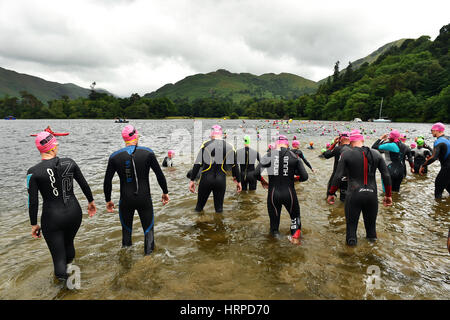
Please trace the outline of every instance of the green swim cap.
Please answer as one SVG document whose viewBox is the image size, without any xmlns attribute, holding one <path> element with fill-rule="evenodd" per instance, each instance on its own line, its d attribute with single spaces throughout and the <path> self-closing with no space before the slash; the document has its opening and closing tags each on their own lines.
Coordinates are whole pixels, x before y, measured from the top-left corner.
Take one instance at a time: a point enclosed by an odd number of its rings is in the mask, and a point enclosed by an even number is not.
<svg viewBox="0 0 450 320">
<path fill-rule="evenodd" d="M 417 141 L 417 145 L 419 146 L 423 146 L 424 144 L 424 140 L 422 138 L 418 138 Z"/>
<path fill-rule="evenodd" d="M 244 135 L 244 144 L 250 144 L 250 138 L 247 134 L 245 137 Z"/>
<path fill-rule="evenodd" d="M 326 147 L 325 149 L 324 147 L 322 150 L 321 148 L 321 153 L 323 153 L 327 151 Z"/>
</svg>

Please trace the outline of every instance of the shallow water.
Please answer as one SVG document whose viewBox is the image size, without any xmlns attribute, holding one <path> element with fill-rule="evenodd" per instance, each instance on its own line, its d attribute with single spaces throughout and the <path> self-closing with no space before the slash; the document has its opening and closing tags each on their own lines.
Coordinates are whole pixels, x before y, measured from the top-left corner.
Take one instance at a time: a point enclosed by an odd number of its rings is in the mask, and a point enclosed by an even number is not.
<svg viewBox="0 0 450 320">
<path fill-rule="evenodd" d="M 151 184 L 155 213 L 155 251 L 151 256 L 143 257 L 143 233 L 137 213 L 133 228 L 133 248 L 121 249 L 121 226 L 117 212 L 107 213 L 104 206 L 103 179 L 108 157 L 114 151 L 122 147 L 120 131 L 123 125 L 104 120 L 17 120 L 1 122 L 0 133 L 8 143 L 0 158 L 2 173 L 0 179 L 0 299 L 446 299 L 450 298 L 449 254 L 446 245 L 449 222 L 450 197 L 438 202 L 434 200 L 434 179 L 440 167 L 439 163 L 432 164 L 426 177 L 408 174 L 401 187 L 400 194 L 394 194 L 392 207 L 386 208 L 381 205 L 382 195 L 379 191 L 380 204 L 377 222 L 378 242 L 367 242 L 361 217 L 358 232 L 358 244 L 354 249 L 345 246 L 345 228 L 344 205 L 338 201 L 333 207 L 327 204 L 324 197 L 333 162 L 318 157 L 320 149 L 339 131 L 349 126 L 366 128 L 368 146 L 390 127 L 409 131 L 408 136 L 424 134 L 430 145 L 433 140 L 429 134 L 430 124 L 316 122 L 294 121 L 291 125 L 289 139 L 295 134 L 302 144 L 301 149 L 315 170 L 314 174 L 307 168 L 309 180 L 296 186 L 300 202 L 303 238 L 301 246 L 293 246 L 288 240 L 290 220 L 286 210 L 282 211 L 280 230 L 282 237 L 276 240 L 270 236 L 266 202 L 267 191 L 259 185 L 256 192 L 236 194 L 233 184 L 229 178 L 223 214 L 215 214 L 211 197 L 202 214 L 194 213 L 196 195 L 189 193 L 186 173 L 193 163 L 190 153 L 180 156 L 179 151 L 174 159 L 175 167 L 163 169 L 168 181 L 171 202 L 165 206 L 160 203 L 161 191 L 152 172 Z M 72 157 L 79 165 L 91 187 L 99 210 L 94 218 L 87 217 L 87 202 L 77 184 L 75 192 L 84 210 L 82 224 L 75 240 L 76 256 L 74 264 L 81 269 L 81 289 L 69 291 L 54 281 L 51 257 L 43 238 L 38 240 L 31 238 L 27 205 L 26 170 L 41 160 L 29 134 L 39 132 L 48 125 L 55 131 L 70 132 L 69 136 L 60 138 L 60 157 Z M 184 128 L 193 134 L 194 120 L 130 120 L 142 134 L 140 145 L 152 148 L 161 163 L 168 149 L 175 141 L 171 134 L 176 129 Z M 221 124 L 227 132 L 234 128 L 275 127 L 264 121 L 221 120 Z M 366 284 L 369 266 L 379 267 L 378 289 L 370 289 Z M 117 174 L 113 181 L 113 198 L 118 204 L 119 188 Z M 201 120 L 202 128 L 207 129 L 218 120 Z M 310 140 L 315 143 L 315 150 L 305 149 Z M 183 139 L 187 151 L 192 146 Z M 302 134 L 293 132 L 298 128 L 302 128 Z"/>
</svg>

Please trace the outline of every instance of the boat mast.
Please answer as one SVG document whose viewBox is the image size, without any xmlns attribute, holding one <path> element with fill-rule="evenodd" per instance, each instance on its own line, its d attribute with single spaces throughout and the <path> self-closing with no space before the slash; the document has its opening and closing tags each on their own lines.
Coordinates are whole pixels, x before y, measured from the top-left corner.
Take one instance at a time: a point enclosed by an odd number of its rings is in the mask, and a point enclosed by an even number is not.
<svg viewBox="0 0 450 320">
<path fill-rule="evenodd" d="M 380 105 L 379 118 L 380 120 L 381 118 L 382 108 L 383 98 L 384 97 L 382 97 Z"/>
</svg>

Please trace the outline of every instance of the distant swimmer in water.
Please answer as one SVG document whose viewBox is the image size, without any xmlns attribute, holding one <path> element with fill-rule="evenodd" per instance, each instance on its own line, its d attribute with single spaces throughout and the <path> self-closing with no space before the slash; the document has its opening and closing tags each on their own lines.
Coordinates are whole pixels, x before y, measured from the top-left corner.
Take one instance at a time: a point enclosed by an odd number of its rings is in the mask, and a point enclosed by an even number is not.
<svg viewBox="0 0 450 320">
<path fill-rule="evenodd" d="M 63 280 L 68 279 L 67 265 L 71 263 L 75 256 L 74 239 L 81 224 L 82 218 L 82 211 L 78 201 L 74 194 L 73 187 L 73 180 L 77 181 L 88 201 L 88 213 L 91 218 L 97 212 L 91 190 L 76 162 L 69 158 L 57 158 L 58 148 L 58 143 L 55 137 L 47 131 L 43 131 L 36 136 L 35 143 L 41 155 L 42 161 L 27 171 L 27 181 L 29 213 L 33 238 L 40 238 L 41 229 L 51 254 L 54 267 L 54 273 L 57 278 Z M 41 221 L 42 229 L 37 222 L 39 200 L 38 193 L 40 192 L 43 199 L 43 205 Z"/>
<path fill-rule="evenodd" d="M 310 142 L 308 147 L 306 148 L 310 149 L 314 149 L 314 145 L 313 147 L 314 143 L 312 142 Z"/>
<path fill-rule="evenodd" d="M 399 141 L 400 133 L 396 130 L 392 130 L 389 135 L 385 134 L 372 145 L 372 148 L 380 151 L 380 152 L 385 154 L 386 163 L 389 171 L 392 183 L 392 191 L 399 192 L 401 183 L 405 176 L 404 164 L 403 160 L 408 152 L 408 147 Z M 411 159 L 410 165 L 412 174 L 414 171 L 414 165 Z M 385 141 L 388 137 L 390 141 Z"/>
<path fill-rule="evenodd" d="M 270 222 L 270 231 L 273 236 L 279 236 L 279 232 L 280 218 L 282 206 L 284 206 L 290 215 L 291 222 L 290 233 L 290 241 L 295 244 L 300 244 L 301 228 L 300 208 L 296 191 L 294 187 L 294 176 L 298 175 L 301 182 L 308 180 L 308 174 L 305 169 L 301 160 L 289 148 L 289 142 L 284 135 L 280 135 L 277 141 L 277 148 L 268 153 L 262 158 L 255 171 L 257 180 L 261 181 L 264 188 L 268 188 L 267 205 Z M 267 169 L 269 178 L 268 184 L 261 175 L 263 169 Z"/>
<path fill-rule="evenodd" d="M 378 209 L 377 187 L 375 175 L 377 169 L 380 171 L 385 189 L 385 195 L 383 203 L 386 207 L 392 205 L 391 190 L 391 181 L 385 161 L 378 151 L 364 146 L 364 138 L 359 130 L 353 130 L 350 135 L 351 149 L 347 150 L 341 154 L 335 174 L 331 183 L 327 200 L 329 204 L 333 204 L 335 200 L 335 193 L 338 188 L 340 182 L 340 178 L 346 174 L 348 177 L 348 187 L 345 202 L 346 232 L 346 245 L 353 246 L 357 244 L 357 228 L 360 215 L 362 211 L 366 233 L 366 238 L 372 241 L 377 240 L 376 227 L 376 221 Z"/>
<path fill-rule="evenodd" d="M 420 167 L 426 162 L 426 159 L 432 155 L 432 151 L 428 148 L 424 147 L 425 143 L 423 139 L 419 138 L 418 140 L 417 138 L 417 143 L 416 148 L 412 149 L 413 158 L 414 166 L 414 172 L 418 174 L 419 174 Z M 424 167 L 423 172 L 424 174 L 428 172 L 427 167 Z"/>
<path fill-rule="evenodd" d="M 293 140 L 292 143 L 292 147 L 291 151 L 295 154 L 303 161 L 306 166 L 310 168 L 313 173 L 314 173 L 314 170 L 311 165 L 307 160 L 303 154 L 303 152 L 299 149 L 300 145 L 300 142 L 297 140 Z"/>
<path fill-rule="evenodd" d="M 131 125 L 126 125 L 122 131 L 122 136 L 125 143 L 125 147 L 113 153 L 109 158 L 104 180 L 104 190 L 107 212 L 114 212 L 115 204 L 111 200 L 112 180 L 116 171 L 120 179 L 120 189 L 119 216 L 122 227 L 122 247 L 128 247 L 132 245 L 132 234 L 133 216 L 137 209 L 144 233 L 144 251 L 145 255 L 151 254 L 154 249 L 154 213 L 149 181 L 149 176 L 150 168 L 155 173 L 159 185 L 163 192 L 161 200 L 164 206 L 169 202 L 167 183 L 164 175 L 153 151 L 146 147 L 138 146 L 139 136 L 138 131 Z"/>
<path fill-rule="evenodd" d="M 210 135 L 211 139 L 203 143 L 195 161 L 191 174 L 189 185 L 189 189 L 193 194 L 195 191 L 195 178 L 201 170 L 200 183 L 199 181 L 197 203 L 195 211 L 200 212 L 202 211 L 208 199 L 211 192 L 213 192 L 215 212 L 220 214 L 223 210 L 223 204 L 226 188 L 226 178 L 229 171 L 231 171 L 233 177 L 233 181 L 236 185 L 237 192 L 240 193 L 242 188 L 237 160 L 236 152 L 233 146 L 222 139 L 222 128 L 218 125 L 214 125 L 211 129 Z"/>
<path fill-rule="evenodd" d="M 434 162 L 434 161 L 439 160 L 441 164 L 441 168 L 435 180 L 435 198 L 438 199 L 442 198 L 442 195 L 445 189 L 450 193 L 450 137 L 444 134 L 445 129 L 445 125 L 439 122 L 434 124 L 431 129 L 432 136 L 438 139 L 434 143 L 434 147 L 433 151 L 432 156 L 425 161 L 420 167 L 419 172 L 422 176 L 426 167 Z"/>
<path fill-rule="evenodd" d="M 345 131 L 340 133 L 339 137 L 335 138 L 335 140 L 328 150 L 323 153 L 324 158 L 328 159 L 334 157 L 334 161 L 332 173 L 328 182 L 327 187 L 327 196 L 329 195 L 328 191 L 337 169 L 338 162 L 342 153 L 346 151 L 351 149 L 349 137 L 350 137 L 350 132 Z M 338 185 L 340 192 L 340 200 L 345 202 L 345 198 L 347 189 L 347 177 L 344 175 L 340 180 Z"/>
<path fill-rule="evenodd" d="M 257 182 L 254 177 L 254 173 L 256 161 L 260 162 L 260 154 L 255 150 L 250 147 L 250 138 L 247 134 L 244 138 L 244 148 L 238 149 L 236 153 L 237 153 L 237 161 L 239 165 L 240 169 L 241 178 L 242 190 L 256 190 L 257 186 Z"/>
<path fill-rule="evenodd" d="M 168 150 L 168 156 L 165 157 L 162 163 L 162 166 L 165 167 L 172 167 L 173 165 L 173 158 L 175 154 L 174 150 Z"/>
</svg>

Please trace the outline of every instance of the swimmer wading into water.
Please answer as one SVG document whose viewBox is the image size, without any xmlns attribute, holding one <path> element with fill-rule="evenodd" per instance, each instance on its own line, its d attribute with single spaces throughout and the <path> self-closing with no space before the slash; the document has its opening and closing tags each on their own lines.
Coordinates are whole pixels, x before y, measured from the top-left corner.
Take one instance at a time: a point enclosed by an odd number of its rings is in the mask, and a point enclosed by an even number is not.
<svg viewBox="0 0 450 320">
<path fill-rule="evenodd" d="M 41 229 L 52 257 L 55 276 L 62 281 L 68 279 L 67 266 L 73 261 L 75 254 L 74 239 L 81 224 L 82 218 L 82 211 L 78 201 L 73 192 L 73 180 L 77 181 L 88 201 L 88 213 L 91 218 L 97 212 L 91 190 L 76 162 L 69 158 L 61 158 L 57 157 L 59 147 L 56 139 L 50 132 L 44 131 L 38 134 L 35 139 L 35 144 L 41 155 L 42 161 L 27 171 L 27 181 L 29 213 L 33 238 L 40 238 Z M 38 192 L 40 192 L 43 199 L 41 222 L 42 228 L 37 222 L 39 200 L 38 199 Z"/>
</svg>

